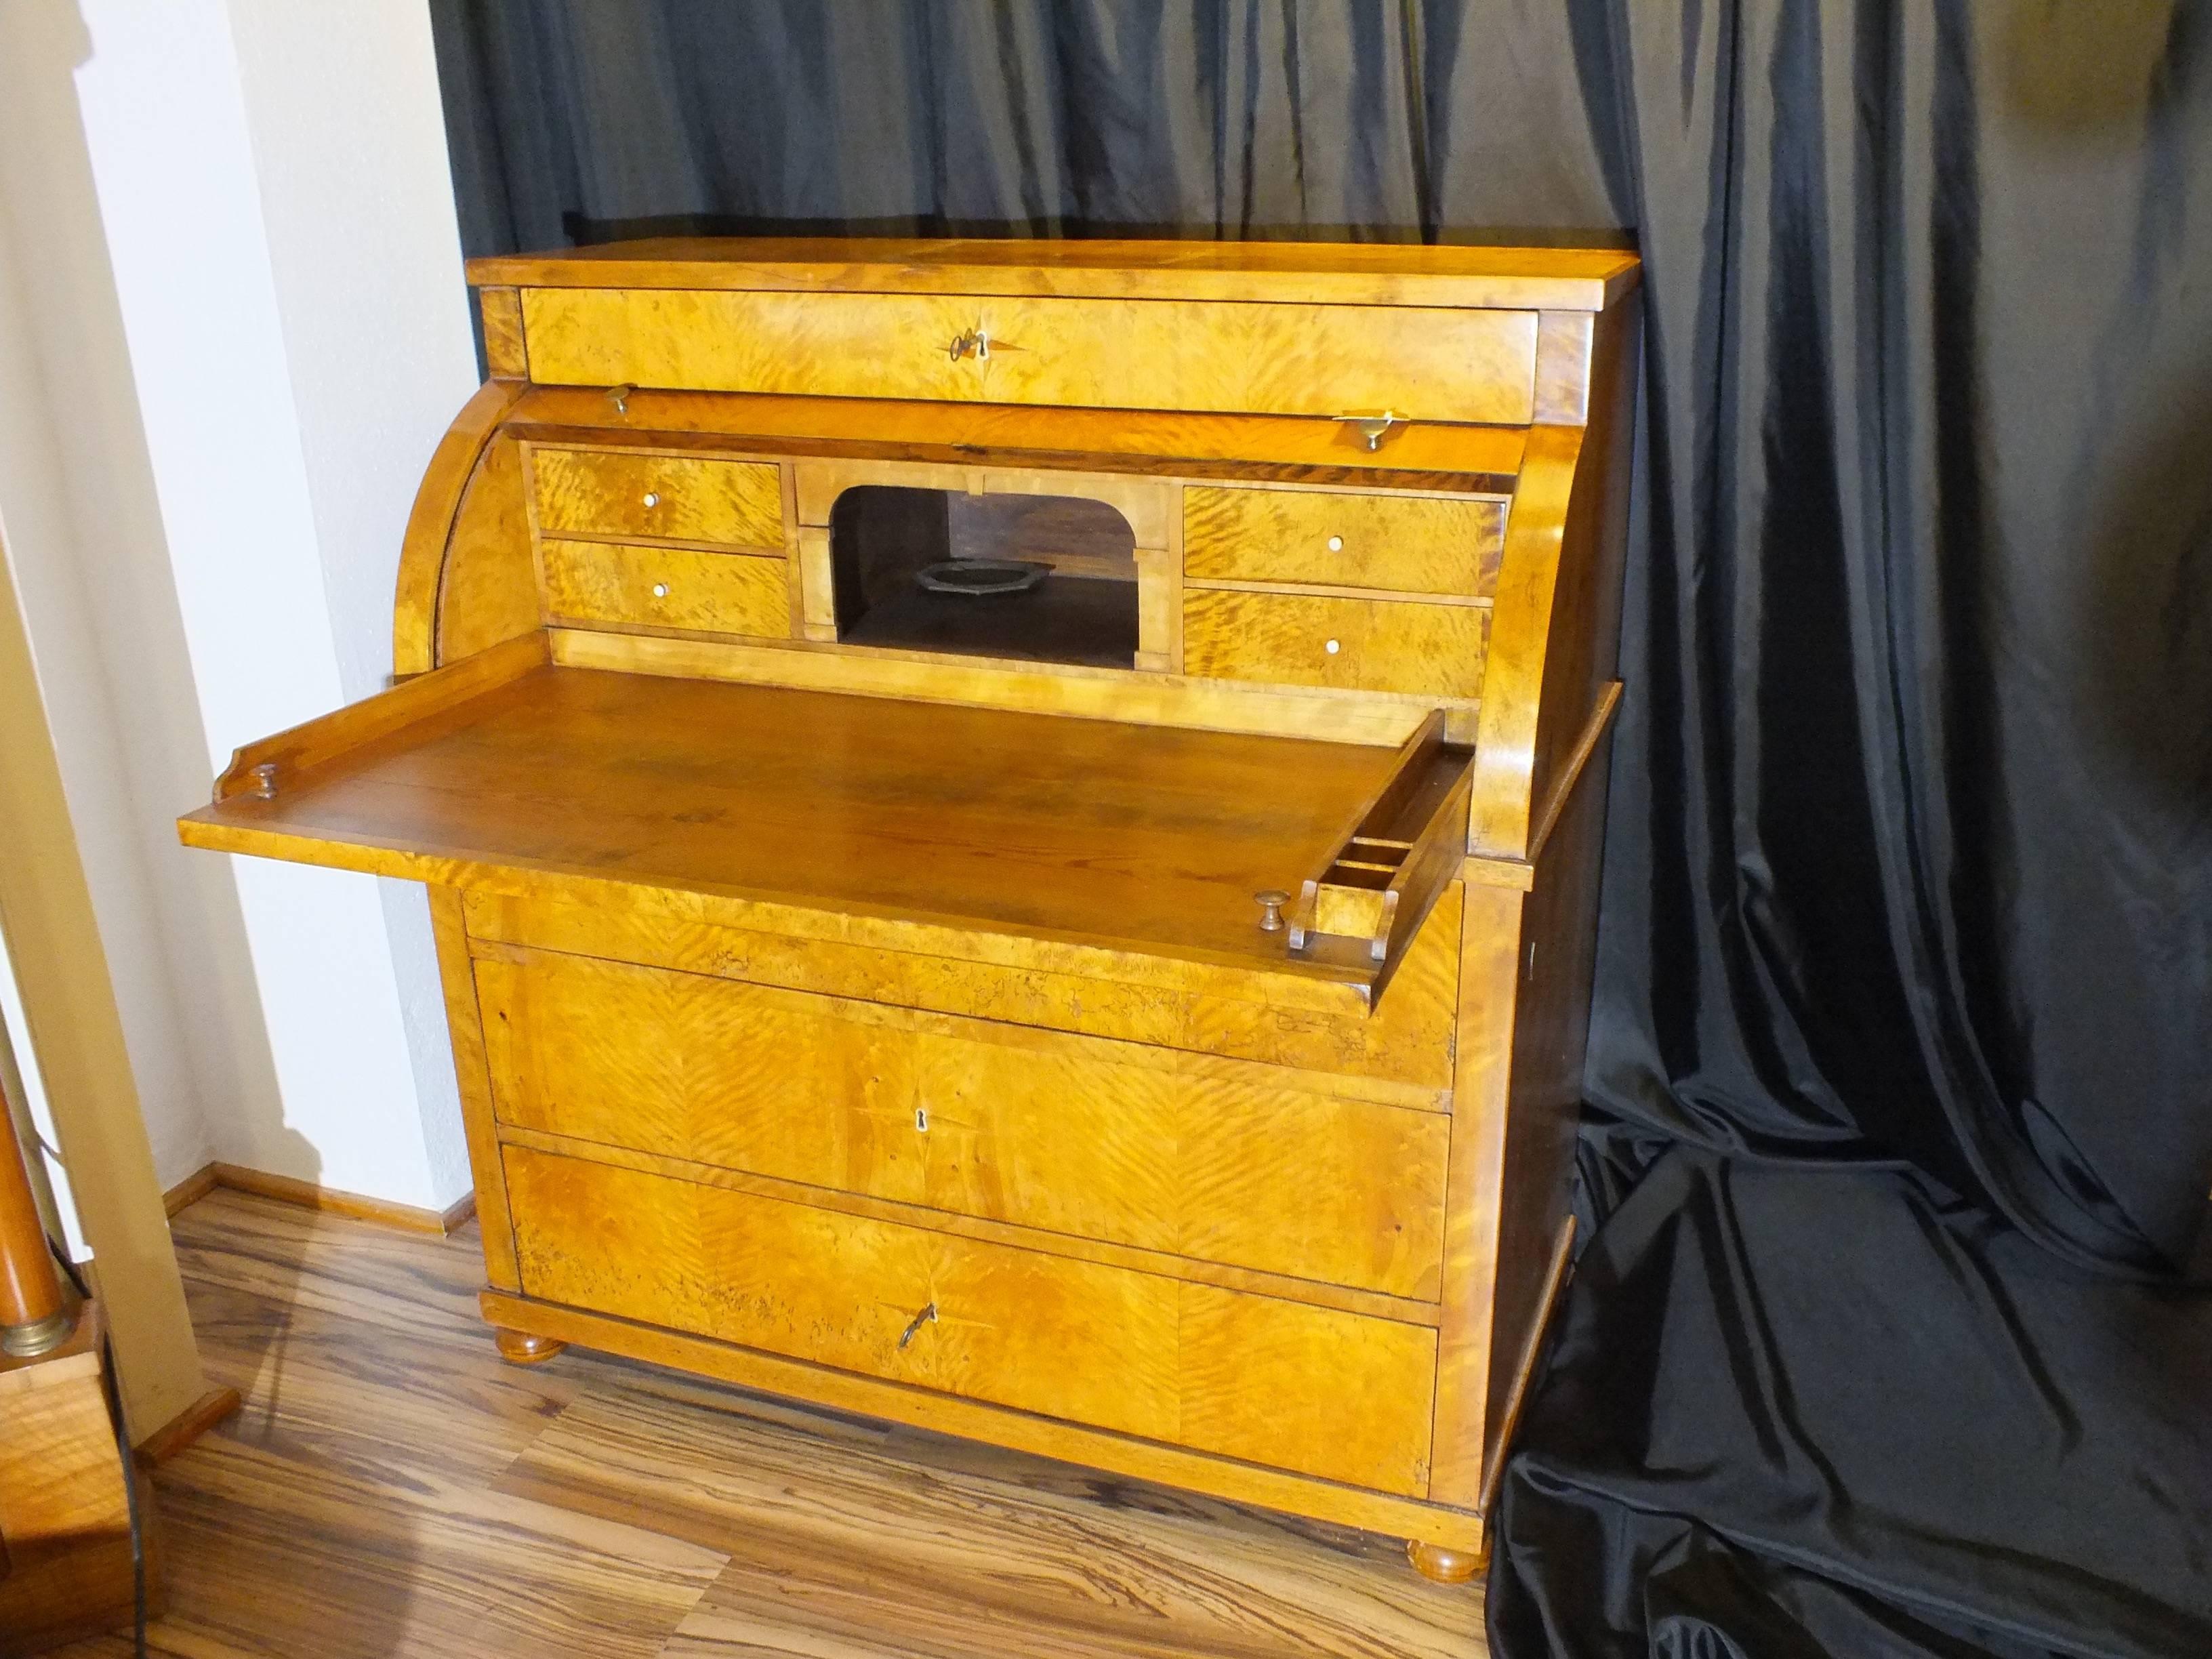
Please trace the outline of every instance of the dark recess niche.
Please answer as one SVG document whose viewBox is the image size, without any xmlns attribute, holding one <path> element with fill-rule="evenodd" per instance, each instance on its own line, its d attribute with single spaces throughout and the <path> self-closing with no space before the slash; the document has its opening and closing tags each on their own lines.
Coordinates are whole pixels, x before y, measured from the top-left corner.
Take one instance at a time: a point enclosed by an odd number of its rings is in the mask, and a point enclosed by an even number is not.
<svg viewBox="0 0 2212 1659">
<path fill-rule="evenodd" d="M 1120 513 L 1104 502 L 1076 497 L 988 495 L 893 486 L 860 486 L 840 495 L 831 514 L 832 567 L 838 637 L 843 641 L 917 650 L 1120 668 L 1133 668 L 1139 635 L 1133 532 Z M 945 593 L 925 590 L 919 578 L 931 566 L 984 560 L 1029 562 L 1050 567 L 1042 581 L 1027 592 L 994 594 Z"/>
</svg>

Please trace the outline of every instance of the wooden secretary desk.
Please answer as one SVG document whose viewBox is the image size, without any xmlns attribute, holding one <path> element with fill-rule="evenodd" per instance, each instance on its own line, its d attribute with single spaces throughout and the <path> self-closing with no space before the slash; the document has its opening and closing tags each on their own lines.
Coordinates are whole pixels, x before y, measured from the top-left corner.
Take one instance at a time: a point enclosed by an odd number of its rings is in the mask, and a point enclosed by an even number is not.
<svg viewBox="0 0 2212 1659">
<path fill-rule="evenodd" d="M 392 690 L 243 750 L 181 831 L 190 844 L 420 879 L 429 885 L 486 1255 L 485 1311 L 510 1359 L 537 1361 L 574 1342 L 817 1402 L 1395 1535 L 1432 1577 L 1475 1571 L 1501 1452 L 1567 1255 L 1566 1186 L 1589 988 L 1637 336 L 1634 258 L 1613 252 L 1207 244 L 726 240 L 644 243 L 474 262 L 490 374 L 432 457 L 401 555 Z"/>
</svg>

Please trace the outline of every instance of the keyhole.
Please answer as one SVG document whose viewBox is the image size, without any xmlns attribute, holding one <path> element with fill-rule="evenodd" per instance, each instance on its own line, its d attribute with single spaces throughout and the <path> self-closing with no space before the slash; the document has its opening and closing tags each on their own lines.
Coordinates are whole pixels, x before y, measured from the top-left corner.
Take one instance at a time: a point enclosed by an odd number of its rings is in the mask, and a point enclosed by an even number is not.
<svg viewBox="0 0 2212 1659">
<path fill-rule="evenodd" d="M 918 1132 L 927 1133 L 929 1127 L 928 1115 L 927 1107 L 917 1107 L 915 1115 L 915 1125 Z"/>
</svg>

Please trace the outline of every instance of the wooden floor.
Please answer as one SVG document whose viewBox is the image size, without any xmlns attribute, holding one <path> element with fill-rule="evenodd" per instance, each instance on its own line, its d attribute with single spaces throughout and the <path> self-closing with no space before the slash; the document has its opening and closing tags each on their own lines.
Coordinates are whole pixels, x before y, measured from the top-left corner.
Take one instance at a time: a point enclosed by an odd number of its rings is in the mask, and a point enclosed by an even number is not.
<svg viewBox="0 0 2212 1659">
<path fill-rule="evenodd" d="M 1431 1587 L 1412 1574 L 1395 1541 L 1310 1525 L 931 1436 L 848 1419 L 574 1352 L 530 1370 L 499 1363 L 473 1304 L 482 1264 L 473 1229 L 442 1241 L 217 1190 L 176 1218 L 179 1253 L 210 1374 L 245 1392 L 245 1411 L 162 1470 L 156 1483 L 169 1560 L 170 1611 L 152 1632 L 152 1650 L 197 1659 L 410 1656 L 592 1656 L 592 1659 L 789 1655 L 814 1659 L 1012 1659 L 1482 1656 L 1480 1591 Z M 72 1659 L 117 1659 L 130 1645 L 119 1638 L 63 1650 Z"/>
</svg>

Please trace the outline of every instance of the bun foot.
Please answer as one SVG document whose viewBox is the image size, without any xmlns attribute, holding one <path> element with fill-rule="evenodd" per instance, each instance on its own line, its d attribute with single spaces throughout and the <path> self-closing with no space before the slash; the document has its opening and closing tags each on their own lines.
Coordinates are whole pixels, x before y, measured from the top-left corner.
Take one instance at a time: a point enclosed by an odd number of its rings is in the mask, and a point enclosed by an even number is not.
<svg viewBox="0 0 2212 1659">
<path fill-rule="evenodd" d="M 1483 1570 L 1487 1562 L 1482 1554 L 1431 1545 L 1417 1540 L 1408 1540 L 1406 1547 L 1408 1559 L 1414 1569 L 1423 1578 L 1439 1584 L 1455 1585 L 1468 1583 Z"/>
<path fill-rule="evenodd" d="M 564 1350 L 567 1344 L 561 1340 L 529 1334 L 506 1328 L 495 1328 L 495 1340 L 498 1353 L 507 1362 L 519 1365 L 534 1365 L 550 1360 Z"/>
</svg>

